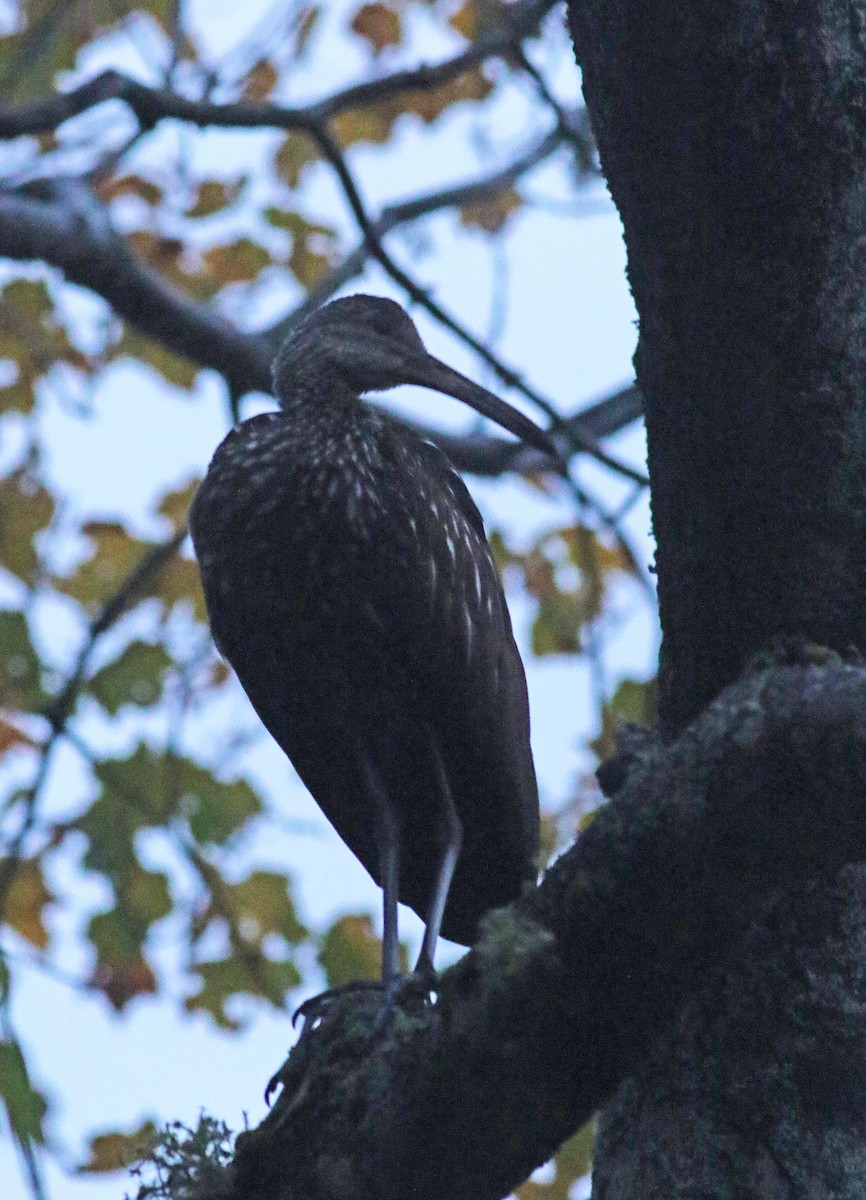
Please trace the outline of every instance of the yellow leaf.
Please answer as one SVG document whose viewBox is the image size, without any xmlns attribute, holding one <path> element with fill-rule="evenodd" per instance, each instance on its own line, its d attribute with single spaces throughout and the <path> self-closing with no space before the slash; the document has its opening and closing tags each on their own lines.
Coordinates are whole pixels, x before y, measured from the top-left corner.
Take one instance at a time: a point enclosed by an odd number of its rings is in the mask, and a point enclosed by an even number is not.
<svg viewBox="0 0 866 1200">
<path fill-rule="evenodd" d="M 483 202 L 464 206 L 460 211 L 460 220 L 463 225 L 480 229 L 488 233 L 497 233 L 504 226 L 510 215 L 522 206 L 522 200 L 519 194 L 513 187 Z"/>
<path fill-rule="evenodd" d="M 402 33 L 402 23 L 399 13 L 378 1 L 365 4 L 356 12 L 351 22 L 352 30 L 367 41 L 376 53 L 380 53 L 386 46 L 400 44 Z"/>
<path fill-rule="evenodd" d="M 142 334 L 132 326 L 126 325 L 112 352 L 112 358 L 127 357 L 136 359 L 158 373 L 163 379 L 181 389 L 189 389 L 195 382 L 199 369 L 197 364 L 176 354 L 161 343 Z"/>
<path fill-rule="evenodd" d="M 135 1163 L 148 1156 L 157 1141 L 158 1131 L 153 1121 L 147 1121 L 131 1132 L 110 1131 L 93 1136 L 89 1144 L 89 1158 L 78 1169 L 79 1173 L 108 1173 L 127 1169 Z"/>
<path fill-rule="evenodd" d="M 176 532 L 186 526 L 188 520 L 189 508 L 201 482 L 200 476 L 194 476 L 185 484 L 164 494 L 159 501 L 156 511 L 170 521 Z"/>
<path fill-rule="evenodd" d="M 44 910 L 55 898 L 46 885 L 39 860 L 27 859 L 16 864 L 7 895 L 2 919 L 23 938 L 40 949 L 45 949 L 50 939 L 43 920 Z M 0 860 L 0 867 L 6 868 L 9 860 Z"/>
<path fill-rule="evenodd" d="M 394 121 L 400 112 L 393 111 L 390 105 L 380 104 L 357 109 L 344 110 L 332 120 L 332 130 L 341 147 L 345 148 L 360 142 L 368 142 L 374 144 L 384 144 L 388 141 Z"/>
<path fill-rule="evenodd" d="M 221 286 L 226 284 L 249 281 L 256 278 L 264 267 L 272 261 L 270 255 L 263 246 L 249 238 L 244 237 L 225 245 L 211 247 L 203 256 L 206 269 L 212 278 Z"/>
<path fill-rule="evenodd" d="M 298 131 L 288 131 L 276 155 L 275 166 L 278 174 L 291 188 L 295 188 L 298 184 L 305 167 L 319 158 L 318 148 L 313 140 L 307 135 Z"/>
<path fill-rule="evenodd" d="M 67 577 L 56 582 L 59 589 L 85 605 L 105 602 L 120 586 L 139 562 L 150 545 L 134 537 L 119 523 L 95 521 L 84 524 L 82 531 L 92 544 L 91 554 Z"/>
</svg>

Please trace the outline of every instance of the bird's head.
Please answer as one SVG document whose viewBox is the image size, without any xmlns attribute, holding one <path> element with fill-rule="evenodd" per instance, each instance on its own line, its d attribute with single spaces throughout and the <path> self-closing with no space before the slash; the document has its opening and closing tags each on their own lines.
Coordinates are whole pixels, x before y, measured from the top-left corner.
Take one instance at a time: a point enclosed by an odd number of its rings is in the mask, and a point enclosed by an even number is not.
<svg viewBox="0 0 866 1200">
<path fill-rule="evenodd" d="M 535 447 L 557 458 L 557 452 L 550 438 L 526 416 L 428 353 L 410 317 L 397 303 L 382 297 L 355 295 L 334 301 L 315 311 L 290 334 L 277 355 L 273 367 L 274 392 L 279 402 L 285 407 L 304 395 L 326 397 L 329 391 L 359 396 L 372 391 L 381 391 L 405 384 L 414 384 L 447 394 L 465 403 Z"/>
</svg>

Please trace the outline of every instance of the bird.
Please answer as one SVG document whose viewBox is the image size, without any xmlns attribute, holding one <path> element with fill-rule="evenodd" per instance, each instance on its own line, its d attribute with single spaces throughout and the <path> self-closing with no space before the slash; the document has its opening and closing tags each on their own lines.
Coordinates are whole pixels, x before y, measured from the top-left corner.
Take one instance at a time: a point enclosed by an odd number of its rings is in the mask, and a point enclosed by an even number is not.
<svg viewBox="0 0 866 1200">
<path fill-rule="evenodd" d="M 482 517 L 461 477 L 438 447 L 363 400 L 365 395 L 412 383 L 453 396 L 552 457 L 557 453 L 547 434 L 523 414 L 428 353 L 410 317 L 396 301 L 357 294 L 323 305 L 290 333 L 273 362 L 273 384 L 279 409 L 240 422 L 219 445 L 191 506 L 190 527 L 215 645 L 231 664 L 253 707 L 335 829 L 383 891 L 382 985 L 392 991 L 399 981 L 398 900 L 410 906 L 426 924 L 416 972 L 431 979 L 438 936 L 470 946 L 485 912 L 512 902 L 537 882 L 539 835 L 538 791 L 531 749 L 526 679 Z"/>
</svg>

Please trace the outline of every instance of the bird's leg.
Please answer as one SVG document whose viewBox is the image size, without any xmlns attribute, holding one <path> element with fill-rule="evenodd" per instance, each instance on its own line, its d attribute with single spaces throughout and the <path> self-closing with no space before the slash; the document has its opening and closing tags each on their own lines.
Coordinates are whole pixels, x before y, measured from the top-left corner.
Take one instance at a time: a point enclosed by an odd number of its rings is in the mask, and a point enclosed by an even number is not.
<svg viewBox="0 0 866 1200">
<path fill-rule="evenodd" d="M 363 767 L 369 797 L 375 806 L 377 821 L 377 836 L 380 858 L 380 870 L 383 893 L 382 981 L 389 999 L 394 995 L 400 978 L 399 970 L 398 911 L 400 844 L 400 822 L 398 810 L 389 796 L 377 768 L 364 756 Z"/>
<path fill-rule="evenodd" d="M 366 786 L 366 794 L 374 810 L 376 819 L 376 835 L 380 857 L 380 871 L 383 893 L 384 927 L 383 931 L 381 984 L 366 980 L 351 981 L 313 997 L 302 1003 L 296 1010 L 292 1019 L 294 1025 L 299 1017 L 314 1021 L 325 1007 L 339 997 L 353 991 L 364 991 L 384 986 L 385 998 L 382 1014 L 388 1014 L 400 989 L 398 923 L 399 868 L 401 828 L 398 810 L 391 800 L 378 770 L 363 751 L 359 751 L 359 762 Z"/>
<path fill-rule="evenodd" d="M 443 917 L 454 873 L 462 847 L 463 831 L 454 803 L 450 785 L 435 733 L 428 728 L 428 740 L 435 773 L 440 804 L 439 815 L 439 831 L 443 838 L 433 894 L 426 916 L 425 932 L 419 957 L 415 970 L 417 974 L 423 974 L 429 982 L 435 975 L 434 956 Z"/>
</svg>

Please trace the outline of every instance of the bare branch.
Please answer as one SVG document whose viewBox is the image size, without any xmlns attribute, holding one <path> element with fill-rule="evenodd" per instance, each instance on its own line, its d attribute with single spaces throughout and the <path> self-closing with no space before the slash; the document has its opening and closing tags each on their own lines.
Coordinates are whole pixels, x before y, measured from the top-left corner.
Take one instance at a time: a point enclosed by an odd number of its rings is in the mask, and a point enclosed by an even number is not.
<svg viewBox="0 0 866 1200">
<path fill-rule="evenodd" d="M 505 167 L 478 179 L 429 192 L 385 207 L 378 218 L 372 222 L 373 231 L 380 240 L 394 229 L 444 209 L 488 202 L 513 186 L 519 179 L 555 153 L 562 141 L 557 131 L 547 134 Z M 339 289 L 362 272 L 372 252 L 365 239 L 312 288 L 296 308 L 269 331 L 279 341 L 301 320 L 330 299 Z"/>
<path fill-rule="evenodd" d="M 17 260 L 42 260 L 62 270 L 69 281 L 90 289 L 107 301 L 120 316 L 179 355 L 222 373 L 232 389 L 269 391 L 272 348 L 266 338 L 244 333 L 207 307 L 193 301 L 135 256 L 111 226 L 106 210 L 82 184 L 67 180 L 40 186 L 40 195 L 25 190 L 0 192 L 0 255 Z"/>
<path fill-rule="evenodd" d="M 292 108 L 271 103 L 221 103 L 188 99 L 166 88 L 150 87 L 118 71 L 109 70 L 75 88 L 32 106 L 0 106 L 0 137 L 6 138 L 51 131 L 70 118 L 111 99 L 120 99 L 131 108 L 142 125 L 149 128 L 164 118 L 180 119 L 201 127 L 274 128 L 312 131 L 340 112 L 376 103 L 391 96 L 411 91 L 430 91 L 442 86 L 490 58 L 503 56 L 537 28 L 556 0 L 522 0 L 504 10 L 505 23 L 482 37 L 462 53 L 440 64 L 404 70 L 353 86 L 310 105 Z"/>
</svg>

